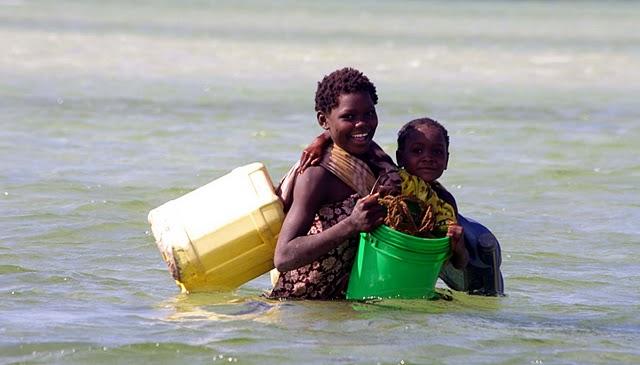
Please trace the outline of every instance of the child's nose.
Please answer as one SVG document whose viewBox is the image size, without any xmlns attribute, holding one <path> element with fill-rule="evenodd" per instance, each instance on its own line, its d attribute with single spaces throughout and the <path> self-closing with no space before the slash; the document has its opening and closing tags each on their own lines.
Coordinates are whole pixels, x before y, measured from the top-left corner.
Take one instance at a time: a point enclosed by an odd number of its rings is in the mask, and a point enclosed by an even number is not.
<svg viewBox="0 0 640 365">
<path fill-rule="evenodd" d="M 434 161 L 435 160 L 433 156 L 425 151 L 422 155 L 422 158 L 425 162 L 430 163 Z"/>
</svg>

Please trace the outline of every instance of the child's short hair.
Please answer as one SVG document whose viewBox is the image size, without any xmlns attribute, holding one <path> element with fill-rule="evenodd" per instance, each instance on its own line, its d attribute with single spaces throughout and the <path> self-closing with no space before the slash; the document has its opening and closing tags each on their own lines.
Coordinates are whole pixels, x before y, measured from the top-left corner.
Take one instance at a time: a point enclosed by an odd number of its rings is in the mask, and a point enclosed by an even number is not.
<svg viewBox="0 0 640 365">
<path fill-rule="evenodd" d="M 447 129 L 442 125 L 438 122 L 429 118 L 425 117 L 423 118 L 415 119 L 405 124 L 398 132 L 397 145 L 397 150 L 403 150 L 405 141 L 408 135 L 411 131 L 415 131 L 420 126 L 424 126 L 431 127 L 439 129 L 444 137 L 447 151 L 449 147 L 449 138 Z"/>
<path fill-rule="evenodd" d="M 361 72 L 348 66 L 339 70 L 337 70 L 326 76 L 319 82 L 315 96 L 315 110 L 318 112 L 328 113 L 334 108 L 338 106 L 338 100 L 340 95 L 358 92 L 364 92 L 369 94 L 372 100 L 374 105 L 377 104 L 378 98 L 374 84 Z"/>
</svg>

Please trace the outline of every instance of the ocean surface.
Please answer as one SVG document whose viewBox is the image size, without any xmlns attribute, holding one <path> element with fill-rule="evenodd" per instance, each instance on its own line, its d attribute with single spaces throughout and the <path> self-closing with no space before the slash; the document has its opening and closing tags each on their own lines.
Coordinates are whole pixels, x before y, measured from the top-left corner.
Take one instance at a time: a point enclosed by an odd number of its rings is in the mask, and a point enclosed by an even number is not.
<svg viewBox="0 0 640 365">
<path fill-rule="evenodd" d="M 0 0 L 0 299 L 0 364 L 214 364 L 640 364 L 640 31 L 640 2 L 360 1 L 57 1 Z M 261 160 L 277 182 L 310 140 L 321 131 L 315 120 L 313 96 L 318 79 L 340 67 L 354 66 L 367 74 L 378 88 L 380 125 L 375 139 L 393 156 L 397 129 L 410 119 L 427 115 L 442 122 L 451 134 L 450 165 L 441 181 L 456 196 L 461 212 L 491 228 L 501 243 L 507 296 L 495 299 L 452 292 L 452 300 L 390 300 L 368 303 L 264 300 L 261 295 L 270 285 L 266 274 L 231 292 L 181 295 L 158 252 L 147 221 L 148 210 L 197 188 L 238 166 Z"/>
</svg>

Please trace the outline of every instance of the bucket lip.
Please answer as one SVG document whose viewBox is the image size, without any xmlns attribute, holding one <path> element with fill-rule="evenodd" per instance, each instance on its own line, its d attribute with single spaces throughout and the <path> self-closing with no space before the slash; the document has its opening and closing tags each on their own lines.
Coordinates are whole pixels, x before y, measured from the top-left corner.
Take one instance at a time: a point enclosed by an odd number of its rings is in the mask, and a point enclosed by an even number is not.
<svg viewBox="0 0 640 365">
<path fill-rule="evenodd" d="M 385 231 L 393 233 L 391 234 L 396 234 L 403 238 L 416 241 L 428 242 L 432 244 L 437 243 L 444 243 L 445 242 L 449 243 L 449 237 L 428 238 L 413 236 L 403 232 L 394 229 L 388 226 L 383 224 L 371 232 L 372 233 L 376 231 Z"/>
<path fill-rule="evenodd" d="M 370 234 L 371 238 L 385 245 L 404 251 L 411 252 L 422 255 L 435 255 L 450 254 L 450 242 L 448 237 L 433 239 L 425 239 L 405 234 L 402 233 L 385 226 L 386 230 L 384 229 L 379 233 L 393 235 L 387 239 L 374 232 L 366 233 L 362 232 L 360 242 L 370 242 L 366 235 Z M 411 242 L 410 245 L 406 243 Z M 402 234 L 401 236 L 396 234 Z"/>
<path fill-rule="evenodd" d="M 413 236 L 407 234 L 393 229 L 384 225 L 369 233 L 370 234 L 377 239 L 380 240 L 380 235 L 391 235 L 388 240 L 382 240 L 386 244 L 391 245 L 404 250 L 408 250 L 416 252 L 427 252 L 431 253 L 436 252 L 440 252 L 450 250 L 450 241 L 449 237 L 435 238 L 425 238 Z"/>
</svg>

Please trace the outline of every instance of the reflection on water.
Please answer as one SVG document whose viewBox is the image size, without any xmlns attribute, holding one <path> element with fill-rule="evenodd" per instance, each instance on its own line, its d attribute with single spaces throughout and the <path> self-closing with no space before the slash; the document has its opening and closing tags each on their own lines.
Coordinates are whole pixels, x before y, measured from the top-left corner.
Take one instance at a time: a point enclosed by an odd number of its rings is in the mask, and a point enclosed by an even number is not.
<svg viewBox="0 0 640 365">
<path fill-rule="evenodd" d="M 160 303 L 161 307 L 170 311 L 165 320 L 172 321 L 187 321 L 191 320 L 196 321 L 205 320 L 222 321 L 249 320 L 267 323 L 277 321 L 279 303 L 264 298 L 246 297 L 239 297 L 230 293 L 195 293 L 193 294 L 181 294 L 164 302 Z"/>
</svg>

